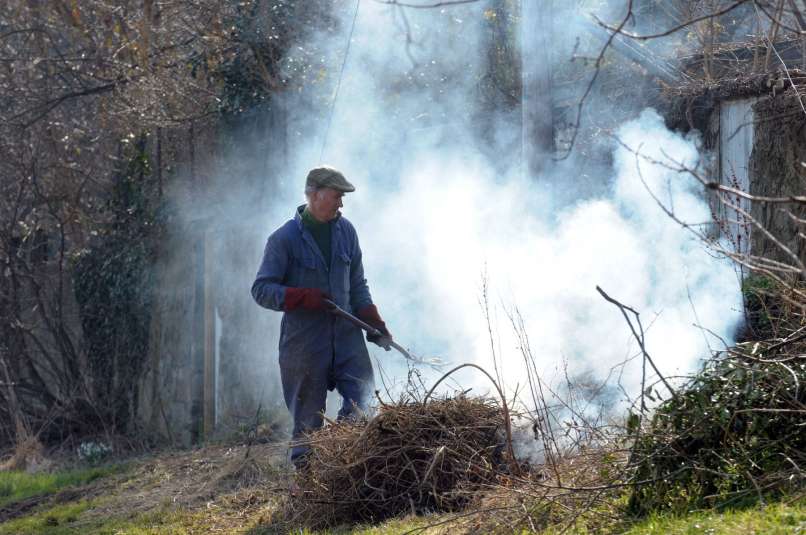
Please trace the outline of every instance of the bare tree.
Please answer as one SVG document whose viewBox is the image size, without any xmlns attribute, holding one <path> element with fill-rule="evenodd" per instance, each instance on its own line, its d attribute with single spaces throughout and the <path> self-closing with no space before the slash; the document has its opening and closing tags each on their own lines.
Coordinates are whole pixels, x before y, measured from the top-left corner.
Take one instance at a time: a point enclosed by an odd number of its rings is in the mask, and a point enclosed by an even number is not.
<svg viewBox="0 0 806 535">
<path fill-rule="evenodd" d="M 223 115 L 235 116 L 275 92 L 306 82 L 307 72 L 292 72 L 282 63 L 291 44 L 305 35 L 305 27 L 327 7 L 276 0 L 272 2 L 219 2 L 208 0 L 52 2 L 14 0 L 0 4 L 0 283 L 0 350 L 8 377 L 0 391 L 0 425 L 10 439 L 20 410 L 35 433 L 44 428 L 56 438 L 82 426 L 111 433 L 131 430 L 135 400 L 131 399 L 135 378 L 122 376 L 138 368 L 129 365 L 134 349 L 120 339 L 101 352 L 92 344 L 92 320 L 131 312 L 135 301 L 147 298 L 136 293 L 117 294 L 99 290 L 99 280 L 85 290 L 102 299 L 90 310 L 75 294 L 89 254 L 108 272 L 132 264 L 118 252 L 142 248 L 142 255 L 151 255 L 158 236 L 154 218 L 167 182 L 180 180 L 174 170 L 184 162 L 194 166 L 194 139 L 201 131 L 212 137 Z M 110 410 L 108 399 L 127 398 L 128 417 Z M 104 367 L 115 370 L 106 383 L 97 374 Z M 134 246 L 108 249 L 114 239 Z M 143 230 L 139 243 L 130 230 Z M 17 404 L 11 405 L 11 387 Z"/>
</svg>

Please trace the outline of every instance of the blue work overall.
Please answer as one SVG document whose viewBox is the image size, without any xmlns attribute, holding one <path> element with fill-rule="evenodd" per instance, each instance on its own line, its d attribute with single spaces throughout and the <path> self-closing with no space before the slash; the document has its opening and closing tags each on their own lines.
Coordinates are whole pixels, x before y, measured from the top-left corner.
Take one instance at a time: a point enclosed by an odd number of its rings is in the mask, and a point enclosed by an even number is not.
<svg viewBox="0 0 806 535">
<path fill-rule="evenodd" d="M 349 221 L 339 215 L 331 224 L 332 257 L 329 268 L 311 233 L 303 226 L 300 206 L 294 217 L 269 236 L 261 264 L 251 291 L 254 299 L 261 307 L 283 312 L 279 344 L 279 362 L 285 402 L 293 418 L 293 438 L 295 443 L 291 451 L 292 462 L 308 451 L 307 445 L 297 442 L 308 432 L 322 426 L 328 390 L 337 389 L 343 400 L 338 418 L 351 417 L 365 410 L 374 389 L 374 377 L 362 331 L 351 323 L 328 312 L 299 309 L 284 311 L 285 287 L 318 288 L 329 294 L 338 306 L 352 313 L 372 303 L 362 264 L 362 254 L 355 229 Z"/>
</svg>

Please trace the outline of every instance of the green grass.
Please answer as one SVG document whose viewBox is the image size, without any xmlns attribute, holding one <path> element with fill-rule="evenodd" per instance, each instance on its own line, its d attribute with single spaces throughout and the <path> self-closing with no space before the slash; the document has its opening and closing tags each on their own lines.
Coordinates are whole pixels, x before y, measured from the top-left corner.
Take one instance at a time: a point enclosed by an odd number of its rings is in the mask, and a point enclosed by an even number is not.
<svg viewBox="0 0 806 535">
<path fill-rule="evenodd" d="M 608 527 L 590 528 L 584 522 L 565 531 L 565 535 L 613 535 L 617 534 L 632 535 L 806 535 L 806 498 L 802 497 L 795 501 L 783 501 L 766 505 L 734 510 L 693 512 L 685 515 L 660 514 L 652 516 L 636 523 L 624 522 L 614 522 Z M 336 535 L 346 534 L 357 535 L 375 535 L 398 534 L 439 521 L 439 517 L 425 518 L 409 518 L 394 520 L 372 527 L 361 526 L 345 531 L 336 530 L 321 532 Z M 512 534 L 523 535 L 557 535 L 565 526 L 550 526 L 543 531 L 513 530 Z M 446 528 L 446 533 L 450 533 L 449 526 L 442 526 Z M 306 535 L 312 532 L 304 531 Z"/>
<path fill-rule="evenodd" d="M 439 522 L 438 517 L 416 517 L 410 516 L 405 518 L 388 520 L 376 526 L 366 525 L 362 525 L 351 527 L 345 527 L 340 529 L 328 530 L 317 532 L 313 532 L 305 530 L 301 533 L 308 535 L 399 535 L 410 531 L 417 528 L 422 528 L 430 524 Z"/>
<path fill-rule="evenodd" d="M 0 535 L 76 535 L 87 533 L 102 535 L 182 535 L 205 532 L 210 518 L 202 512 L 193 512 L 173 509 L 167 506 L 158 510 L 128 518 L 81 519 L 81 514 L 96 505 L 95 501 L 79 501 L 54 507 L 0 525 Z M 626 531 L 622 528 L 612 532 L 627 535 L 806 535 L 806 499 L 802 498 L 792 503 L 781 502 L 739 510 L 696 512 L 678 516 L 667 514 L 652 516 L 633 525 Z M 420 528 L 439 521 L 439 517 L 408 517 L 401 519 L 394 519 L 375 526 L 361 526 L 315 532 L 319 534 L 346 535 L 383 535 L 400 534 L 415 528 Z M 589 535 L 593 533 L 608 533 L 608 531 L 590 531 L 582 525 L 565 532 L 569 535 Z M 539 535 L 556 534 L 560 528 L 550 528 L 539 533 Z M 538 535 L 529 531 L 520 531 L 520 535 Z M 260 529 L 253 529 L 246 533 L 265 533 Z M 309 531 L 305 530 L 301 533 L 314 535 Z"/>
<path fill-rule="evenodd" d="M 80 518 L 81 514 L 102 502 L 95 500 L 91 501 L 81 500 L 55 506 L 26 516 L 15 519 L 0 525 L 0 535 L 83 535 L 89 533 L 97 535 L 187 535 L 206 532 L 205 516 L 201 513 L 195 513 L 167 508 L 137 515 L 131 518 Z"/>
<path fill-rule="evenodd" d="M 0 535 L 77 535 L 81 533 L 87 533 L 86 527 L 71 525 L 78 519 L 79 515 L 91 507 L 92 502 L 82 500 L 56 506 L 41 512 L 11 520 L 0 525 Z"/>
<path fill-rule="evenodd" d="M 113 473 L 121 471 L 122 467 L 118 465 L 105 466 L 49 473 L 30 474 L 18 471 L 0 472 L 0 508 L 5 506 L 35 496 L 52 494 L 66 487 L 85 484 Z"/>
<path fill-rule="evenodd" d="M 399 519 L 386 522 L 380 526 L 358 527 L 349 532 L 352 535 L 396 535 L 405 533 L 417 528 L 421 528 L 432 523 L 438 523 L 440 519 L 434 518 L 411 518 Z"/>
<path fill-rule="evenodd" d="M 743 535 L 747 534 L 770 535 L 806 535 L 806 497 L 791 503 L 781 502 L 739 510 L 729 510 L 721 512 L 706 511 L 690 513 L 682 516 L 662 515 L 653 516 L 633 526 L 625 535 Z"/>
<path fill-rule="evenodd" d="M 45 503 L 25 516 L 0 524 L 0 535 L 78 535 L 88 533 L 103 535 L 185 535 L 208 532 L 222 526 L 220 514 L 232 514 L 227 508 L 215 513 L 205 509 L 191 510 L 173 507 L 171 503 L 163 503 L 146 513 L 137 513 L 115 506 L 114 497 L 92 500 L 83 500 L 55 505 Z M 790 497 L 770 504 L 721 511 L 709 510 L 684 514 L 658 513 L 638 521 L 631 521 L 627 515 L 624 500 L 614 499 L 607 511 L 614 519 L 605 523 L 582 518 L 565 533 L 569 535 L 690 535 L 784 535 L 806 535 L 806 495 L 796 498 Z M 30 496 L 48 494 L 71 485 L 79 485 L 120 470 L 123 466 L 108 466 L 50 474 L 0 473 L 0 490 L 5 504 Z M 452 515 L 426 517 L 408 517 L 390 520 L 377 525 L 347 526 L 315 533 L 319 535 L 383 535 L 400 534 L 415 528 L 422 528 L 449 519 Z M 541 532 L 521 531 L 513 525 L 509 530 L 520 535 L 557 535 L 566 525 L 554 523 Z M 276 528 L 254 524 L 249 528 L 247 522 L 241 530 L 251 535 L 277 533 Z M 113 504 L 110 514 L 91 511 L 100 505 L 106 510 L 106 504 Z M 451 533 L 450 523 L 436 528 L 440 533 Z M 494 526 L 496 530 L 507 530 L 506 526 Z M 307 535 L 315 535 L 309 531 L 302 531 Z"/>
<path fill-rule="evenodd" d="M 114 519 L 103 522 L 92 529 L 92 533 L 99 535 L 189 535 L 193 533 L 203 533 L 208 531 L 206 515 L 200 512 L 196 513 L 165 508 L 156 511 L 140 514 L 130 519 Z"/>
</svg>

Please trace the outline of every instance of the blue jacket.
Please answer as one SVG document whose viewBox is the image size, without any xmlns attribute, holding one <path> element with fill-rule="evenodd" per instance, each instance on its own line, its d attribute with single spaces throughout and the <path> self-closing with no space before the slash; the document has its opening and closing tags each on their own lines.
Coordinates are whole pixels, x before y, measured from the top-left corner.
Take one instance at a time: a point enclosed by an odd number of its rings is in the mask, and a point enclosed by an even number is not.
<svg viewBox="0 0 806 535">
<path fill-rule="evenodd" d="M 321 252 L 309 231 L 304 226 L 300 215 L 305 206 L 299 206 L 294 217 L 269 236 L 259 270 L 251 290 L 253 298 L 261 307 L 283 312 L 285 287 L 318 288 L 328 293 L 340 307 L 352 313 L 372 303 L 362 264 L 362 254 L 355 229 L 349 221 L 339 215 L 331 224 L 332 240 L 332 256 L 329 270 Z M 283 313 L 279 346 L 279 360 L 293 359 L 301 361 L 332 359 L 343 362 L 356 357 L 369 358 L 362 331 L 351 323 L 326 312 L 297 309 Z"/>
</svg>

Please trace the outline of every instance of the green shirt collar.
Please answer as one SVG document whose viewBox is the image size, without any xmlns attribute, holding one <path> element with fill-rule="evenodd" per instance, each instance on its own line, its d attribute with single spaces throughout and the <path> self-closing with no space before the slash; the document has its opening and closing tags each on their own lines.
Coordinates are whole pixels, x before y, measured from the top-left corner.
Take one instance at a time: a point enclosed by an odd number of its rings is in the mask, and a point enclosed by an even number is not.
<svg viewBox="0 0 806 535">
<path fill-rule="evenodd" d="M 310 228 L 320 228 L 329 224 L 326 222 L 321 222 L 316 219 L 310 212 L 306 204 L 301 214 L 301 217 L 304 224 Z"/>
</svg>

